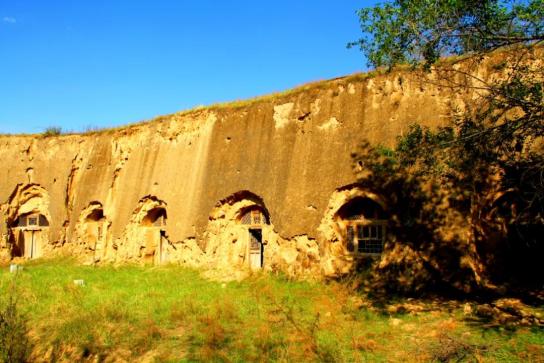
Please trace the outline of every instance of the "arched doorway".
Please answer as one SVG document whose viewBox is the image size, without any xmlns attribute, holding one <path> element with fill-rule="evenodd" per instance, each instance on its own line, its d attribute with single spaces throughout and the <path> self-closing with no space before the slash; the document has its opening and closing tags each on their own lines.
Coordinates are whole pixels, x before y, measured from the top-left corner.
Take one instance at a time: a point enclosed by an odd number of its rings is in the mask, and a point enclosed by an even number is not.
<svg viewBox="0 0 544 363">
<path fill-rule="evenodd" d="M 94 252 L 94 260 L 97 261 L 103 257 L 105 253 L 107 241 L 107 234 L 109 223 L 105 217 L 103 207 L 99 202 L 94 204 L 91 204 L 84 219 L 84 243 L 88 249 Z"/>
<path fill-rule="evenodd" d="M 386 235 L 387 220 L 383 209 L 378 203 L 371 199 L 366 197 L 355 197 L 342 206 L 335 215 L 335 219 L 341 233 L 347 251 L 355 255 L 377 255 L 382 253 Z"/>
<path fill-rule="evenodd" d="M 48 238 L 49 222 L 45 216 L 37 212 L 32 212 L 17 217 L 11 227 L 13 246 L 13 256 L 17 256 L 32 259 L 42 257 L 44 246 Z"/>
<path fill-rule="evenodd" d="M 263 226 L 269 224 L 269 219 L 266 211 L 258 206 L 251 206 L 241 210 L 239 215 L 238 222 L 247 228 L 247 254 L 250 268 L 255 269 L 262 269 L 264 262 Z"/>
<path fill-rule="evenodd" d="M 166 210 L 164 207 L 154 207 L 148 211 L 141 221 L 141 225 L 145 230 L 145 250 L 144 254 L 146 262 L 152 262 L 155 264 L 160 264 L 167 261 L 167 246 L 168 242 L 166 238 L 166 231 L 165 229 L 167 217 Z"/>
<path fill-rule="evenodd" d="M 47 191 L 39 185 L 35 184 L 18 184 L 9 199 L 6 206 L 7 224 L 9 236 L 8 241 L 10 245 L 12 257 L 38 258 L 47 253 L 50 248 L 49 243 L 49 226 L 51 221 L 49 211 L 49 197 Z"/>
</svg>

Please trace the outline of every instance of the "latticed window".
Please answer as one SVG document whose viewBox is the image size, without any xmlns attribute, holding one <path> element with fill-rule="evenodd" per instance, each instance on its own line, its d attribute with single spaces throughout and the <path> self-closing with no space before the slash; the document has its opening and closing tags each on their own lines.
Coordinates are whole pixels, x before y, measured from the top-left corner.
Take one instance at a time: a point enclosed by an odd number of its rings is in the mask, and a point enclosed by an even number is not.
<svg viewBox="0 0 544 363">
<path fill-rule="evenodd" d="M 358 254 L 378 254 L 382 253 L 386 234 L 386 220 L 382 209 L 377 203 L 367 198 L 357 198 L 348 203 L 340 209 L 337 216 L 341 222 L 341 226 L 343 226 L 345 235 L 346 249 L 350 252 Z"/>
<path fill-rule="evenodd" d="M 49 222 L 48 222 L 46 217 L 40 214 L 27 214 L 29 215 L 24 215 L 19 217 L 16 221 L 14 225 L 17 227 L 25 227 L 29 226 L 36 227 L 40 226 L 41 227 L 45 227 L 49 226 Z"/>
<path fill-rule="evenodd" d="M 365 253 L 370 254 L 380 254 L 383 250 L 385 229 L 385 225 L 381 224 L 364 224 L 354 223 L 346 226 L 346 246 L 349 252 Z"/>
<path fill-rule="evenodd" d="M 267 217 L 260 209 L 254 208 L 256 209 L 251 209 L 244 212 L 241 217 L 240 220 L 242 224 L 248 225 L 252 225 L 269 224 L 269 222 Z"/>
</svg>

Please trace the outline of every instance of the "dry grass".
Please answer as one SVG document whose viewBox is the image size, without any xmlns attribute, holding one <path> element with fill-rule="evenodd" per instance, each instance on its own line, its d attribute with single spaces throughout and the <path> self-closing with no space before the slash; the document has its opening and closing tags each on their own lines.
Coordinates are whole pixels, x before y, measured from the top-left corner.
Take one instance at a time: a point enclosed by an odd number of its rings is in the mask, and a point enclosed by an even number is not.
<svg viewBox="0 0 544 363">
<path fill-rule="evenodd" d="M 291 97 L 295 97 L 300 94 L 314 90 L 322 90 L 331 89 L 340 85 L 346 85 L 351 82 L 358 82 L 375 77 L 375 76 L 387 73 L 386 69 L 381 69 L 362 73 L 356 73 L 351 75 L 325 80 L 313 81 L 293 88 L 288 90 L 277 92 L 242 100 L 237 100 L 207 105 L 202 105 L 186 110 L 170 114 L 162 115 L 153 118 L 135 122 L 116 127 L 106 128 L 101 128 L 94 126 L 87 126 L 83 132 L 73 132 L 69 131 L 61 133 L 50 134 L 46 133 L 48 137 L 53 136 L 93 135 L 114 133 L 123 130 L 128 130 L 139 127 L 143 125 L 165 122 L 175 117 L 185 116 L 207 111 L 223 111 L 221 110 L 233 111 L 249 107 L 256 104 L 270 102 L 274 103 L 283 98 Z M 4 134 L 3 136 L 38 136 L 33 134 Z M 400 66 L 394 71 L 409 69 L 409 67 Z"/>
</svg>

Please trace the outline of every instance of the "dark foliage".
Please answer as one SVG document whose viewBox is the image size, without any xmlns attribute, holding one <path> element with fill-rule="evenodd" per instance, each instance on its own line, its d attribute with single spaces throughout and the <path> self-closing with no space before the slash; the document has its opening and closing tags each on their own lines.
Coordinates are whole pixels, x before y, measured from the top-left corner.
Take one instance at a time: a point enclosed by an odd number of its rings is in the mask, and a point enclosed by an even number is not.
<svg viewBox="0 0 544 363">
<path fill-rule="evenodd" d="M 366 187 L 387 197 L 392 215 L 391 242 L 380 266 L 379 281 L 391 288 L 412 291 L 431 286 L 467 291 L 490 285 L 489 281 L 543 284 L 544 270 L 535 256 L 542 256 L 543 246 L 538 237 L 544 232 L 544 71 L 540 65 L 544 35 L 544 3 L 540 1 L 517 1 L 509 3 L 497 1 L 397 1 L 359 11 L 365 37 L 356 42 L 366 54 L 371 64 L 392 66 L 400 62 L 411 62 L 437 74 L 436 83 L 455 92 L 468 91 L 480 96 L 478 100 L 449 126 L 434 131 L 413 124 L 407 135 L 399 139 L 395 148 L 390 149 L 365 143 L 354 156 L 355 164 L 365 166 L 359 181 Z M 477 78 L 475 70 L 483 66 L 484 55 L 495 49 L 507 45 L 512 48 L 502 50 L 503 61 L 492 70 L 499 76 L 493 80 Z M 433 66 L 439 56 L 468 53 L 462 68 L 449 65 Z"/>
</svg>

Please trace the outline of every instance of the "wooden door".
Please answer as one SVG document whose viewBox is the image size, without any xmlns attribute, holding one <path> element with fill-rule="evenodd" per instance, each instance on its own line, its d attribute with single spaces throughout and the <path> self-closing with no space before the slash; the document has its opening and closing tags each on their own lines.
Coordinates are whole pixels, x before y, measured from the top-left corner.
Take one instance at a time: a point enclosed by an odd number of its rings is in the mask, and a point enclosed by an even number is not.
<svg viewBox="0 0 544 363">
<path fill-rule="evenodd" d="M 36 231 L 31 231 L 31 236 L 32 236 L 31 240 L 32 248 L 31 254 L 31 258 L 37 258 L 38 253 L 38 249 L 37 236 Z"/>
<path fill-rule="evenodd" d="M 167 246 L 168 248 L 168 241 L 166 237 L 166 233 L 165 229 L 160 231 L 159 250 L 159 264 L 162 264 L 168 261 Z"/>
<path fill-rule="evenodd" d="M 42 257 L 43 253 L 43 250 L 45 231 L 41 230 L 33 230 L 32 233 L 32 254 L 31 258 L 33 258 L 33 259 Z"/>
<path fill-rule="evenodd" d="M 94 255 L 95 261 L 99 261 L 104 254 L 106 243 L 106 230 L 107 226 L 106 223 L 100 221 L 92 224 L 92 238 L 94 238 Z"/>
<path fill-rule="evenodd" d="M 22 256 L 26 258 L 31 258 L 32 252 L 32 231 L 20 230 L 19 235 L 19 243 L 21 247 Z"/>
<path fill-rule="evenodd" d="M 263 254 L 262 233 L 262 229 L 249 229 L 249 261 L 251 269 L 261 269 L 263 265 Z"/>
</svg>

